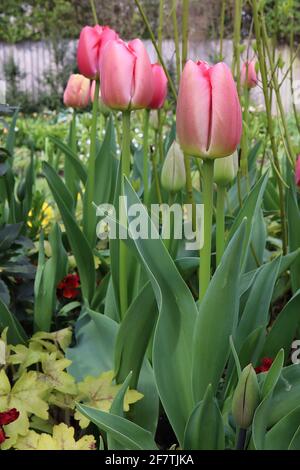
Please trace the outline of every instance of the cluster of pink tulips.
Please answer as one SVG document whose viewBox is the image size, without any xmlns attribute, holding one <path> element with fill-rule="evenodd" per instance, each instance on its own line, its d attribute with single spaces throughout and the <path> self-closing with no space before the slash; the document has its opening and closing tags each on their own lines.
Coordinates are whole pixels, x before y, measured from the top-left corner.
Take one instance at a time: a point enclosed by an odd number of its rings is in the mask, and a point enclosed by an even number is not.
<svg viewBox="0 0 300 470">
<path fill-rule="evenodd" d="M 76 74 L 71 76 L 64 94 L 64 102 L 67 107 L 82 108 L 88 106 L 89 100 L 93 101 L 95 84 L 90 91 L 90 80 L 98 80 L 101 76 L 101 88 L 100 95 L 104 104 L 112 109 L 121 110 L 146 108 L 151 109 L 158 109 L 162 107 L 167 95 L 167 79 L 161 64 L 151 64 L 148 54 L 143 44 L 138 38 L 126 43 L 120 39 L 117 33 L 108 27 L 96 25 L 95 27 L 84 27 L 80 35 L 77 54 L 78 67 L 82 75 Z"/>
</svg>

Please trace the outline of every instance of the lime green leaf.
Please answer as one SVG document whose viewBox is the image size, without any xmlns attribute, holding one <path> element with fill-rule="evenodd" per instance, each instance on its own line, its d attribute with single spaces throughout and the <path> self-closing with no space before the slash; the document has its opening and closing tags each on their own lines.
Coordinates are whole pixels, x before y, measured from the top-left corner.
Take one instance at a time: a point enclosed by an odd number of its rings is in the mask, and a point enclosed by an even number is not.
<svg viewBox="0 0 300 470">
<path fill-rule="evenodd" d="M 132 422 L 124 418 L 89 407 L 81 404 L 77 404 L 78 411 L 82 414 L 117 441 L 127 450 L 156 450 L 157 447 L 150 432 L 144 429 Z"/>
<path fill-rule="evenodd" d="M 48 386 L 60 392 L 68 394 L 75 395 L 77 391 L 74 378 L 71 375 L 64 371 L 71 363 L 71 361 L 67 359 L 60 359 L 56 360 L 56 356 L 55 353 L 49 355 L 48 358 L 42 361 L 42 366 L 43 374 L 39 374 L 39 380 L 48 384 Z"/>
</svg>

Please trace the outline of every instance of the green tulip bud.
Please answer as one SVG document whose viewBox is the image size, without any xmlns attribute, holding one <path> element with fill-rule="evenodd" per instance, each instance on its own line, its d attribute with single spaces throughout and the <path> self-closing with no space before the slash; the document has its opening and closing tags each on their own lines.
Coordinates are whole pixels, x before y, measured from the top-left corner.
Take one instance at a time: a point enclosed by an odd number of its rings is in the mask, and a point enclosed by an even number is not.
<svg viewBox="0 0 300 470">
<path fill-rule="evenodd" d="M 149 118 L 150 123 L 155 130 L 158 130 L 159 124 L 158 115 L 158 111 L 156 110 L 151 110 L 150 113 L 150 120 Z"/>
<path fill-rule="evenodd" d="M 260 399 L 259 384 L 258 386 L 257 376 L 255 371 L 251 364 L 250 364 L 244 368 L 241 374 L 236 388 L 233 396 L 232 405 L 232 414 L 237 425 L 242 429 L 247 429 L 251 425 L 255 411 L 259 403 Z"/>
<path fill-rule="evenodd" d="M 238 169 L 238 155 L 237 151 L 231 155 L 227 157 L 215 159 L 214 170 L 214 181 L 217 185 L 222 186 L 226 186 L 231 183 L 234 179 L 237 173 Z"/>
<path fill-rule="evenodd" d="M 178 143 L 174 141 L 171 146 L 168 152 L 163 165 L 161 176 L 161 183 L 163 188 L 171 192 L 175 192 L 178 191 L 184 187 L 186 182 L 186 173 L 185 169 L 184 156 L 182 151 Z"/>
</svg>

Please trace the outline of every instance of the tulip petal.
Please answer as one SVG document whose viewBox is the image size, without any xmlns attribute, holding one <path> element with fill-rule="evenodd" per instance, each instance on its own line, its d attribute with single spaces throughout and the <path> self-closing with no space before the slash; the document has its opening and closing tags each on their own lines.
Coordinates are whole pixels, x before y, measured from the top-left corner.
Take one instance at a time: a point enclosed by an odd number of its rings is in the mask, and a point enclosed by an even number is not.
<svg viewBox="0 0 300 470">
<path fill-rule="evenodd" d="M 212 99 L 211 130 L 210 145 L 207 153 L 209 157 L 224 157 L 232 154 L 236 149 L 240 141 L 242 130 L 242 114 L 238 96 L 236 86 L 229 68 L 225 63 L 219 63 L 209 69 L 209 73 L 212 92 Z"/>
<path fill-rule="evenodd" d="M 154 89 L 153 86 L 152 72 L 151 63 L 148 54 L 144 45 L 140 39 L 135 39 L 127 44 L 129 48 L 135 55 L 136 59 L 134 71 L 134 80 L 132 92 L 132 96 L 131 105 L 133 109 L 145 108 L 149 106 L 152 98 Z"/>
<path fill-rule="evenodd" d="M 101 77 L 101 96 L 104 104 L 114 109 L 124 110 L 129 108 L 131 100 L 131 93 L 133 81 L 134 69 L 136 58 L 123 41 L 120 40 L 116 41 L 111 41 L 107 43 L 102 52 L 101 65 L 100 69 Z"/>
<path fill-rule="evenodd" d="M 210 130 L 211 98 L 211 88 L 207 68 L 203 63 L 196 64 L 190 60 L 186 64 L 183 71 L 180 84 L 177 106 L 177 132 L 180 144 L 183 150 L 188 154 L 201 157 L 206 154 L 209 140 Z"/>
<path fill-rule="evenodd" d="M 96 78 L 98 74 L 98 51 L 101 35 L 102 29 L 98 24 L 96 28 L 85 26 L 81 31 L 78 44 L 77 55 L 77 60 L 78 66 L 80 73 L 84 75 L 89 78 Z"/>
<path fill-rule="evenodd" d="M 166 98 L 167 94 L 167 85 L 168 81 L 165 73 L 163 67 L 159 64 L 152 64 L 152 69 L 153 83 L 154 89 L 152 99 L 149 105 L 149 109 L 158 109 L 162 107 Z"/>
</svg>

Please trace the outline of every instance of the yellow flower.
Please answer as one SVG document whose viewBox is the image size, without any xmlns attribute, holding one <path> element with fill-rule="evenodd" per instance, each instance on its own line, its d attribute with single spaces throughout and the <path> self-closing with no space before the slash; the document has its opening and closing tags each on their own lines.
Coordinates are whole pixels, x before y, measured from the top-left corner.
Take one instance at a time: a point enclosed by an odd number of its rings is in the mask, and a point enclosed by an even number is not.
<svg viewBox="0 0 300 470">
<path fill-rule="evenodd" d="M 52 208 L 48 203 L 44 202 L 42 206 L 41 212 L 39 216 L 39 220 L 41 224 L 42 228 L 46 228 L 54 218 L 54 213 Z M 32 218 L 33 216 L 33 213 L 31 209 L 28 214 L 29 219 L 33 219 Z M 32 227 L 32 224 L 31 220 L 27 221 L 29 227 Z"/>
</svg>

